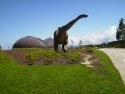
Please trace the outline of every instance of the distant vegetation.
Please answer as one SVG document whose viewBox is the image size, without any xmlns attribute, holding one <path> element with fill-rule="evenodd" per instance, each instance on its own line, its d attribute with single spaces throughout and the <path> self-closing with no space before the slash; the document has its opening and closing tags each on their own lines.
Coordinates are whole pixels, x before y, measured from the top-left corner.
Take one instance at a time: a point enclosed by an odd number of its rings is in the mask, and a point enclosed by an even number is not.
<svg viewBox="0 0 125 94">
<path fill-rule="evenodd" d="M 103 43 L 99 45 L 95 45 L 96 47 L 101 48 L 111 48 L 109 47 L 113 48 L 111 47 L 116 48 L 125 48 L 125 40 L 118 40 L 120 41 L 115 41 L 107 43 Z"/>
</svg>

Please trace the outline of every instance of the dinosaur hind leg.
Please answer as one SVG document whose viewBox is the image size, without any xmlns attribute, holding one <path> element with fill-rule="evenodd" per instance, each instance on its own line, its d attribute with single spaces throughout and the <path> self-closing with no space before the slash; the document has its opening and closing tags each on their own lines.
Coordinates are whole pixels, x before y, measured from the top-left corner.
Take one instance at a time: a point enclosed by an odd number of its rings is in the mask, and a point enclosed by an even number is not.
<svg viewBox="0 0 125 94">
<path fill-rule="evenodd" d="M 55 38 L 54 41 L 54 49 L 57 53 L 58 51 L 58 44 Z"/>
<path fill-rule="evenodd" d="M 54 44 L 54 49 L 57 53 L 58 51 L 58 45 L 56 44 Z"/>
</svg>

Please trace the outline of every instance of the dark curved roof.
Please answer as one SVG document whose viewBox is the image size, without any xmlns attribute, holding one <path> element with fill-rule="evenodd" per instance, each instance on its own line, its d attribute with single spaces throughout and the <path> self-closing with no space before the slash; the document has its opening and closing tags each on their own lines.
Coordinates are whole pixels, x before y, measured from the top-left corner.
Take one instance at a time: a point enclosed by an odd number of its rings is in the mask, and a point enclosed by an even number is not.
<svg viewBox="0 0 125 94">
<path fill-rule="evenodd" d="M 50 37 L 44 40 L 45 45 L 46 43 L 47 48 L 53 48 L 54 46 L 54 42 L 53 38 Z"/>
<path fill-rule="evenodd" d="M 46 46 L 42 40 L 41 39 L 30 36 L 25 36 L 27 37 L 24 37 L 15 42 L 15 45 L 14 43 L 13 48 L 31 48 L 35 47 L 40 48 L 45 48 Z"/>
</svg>

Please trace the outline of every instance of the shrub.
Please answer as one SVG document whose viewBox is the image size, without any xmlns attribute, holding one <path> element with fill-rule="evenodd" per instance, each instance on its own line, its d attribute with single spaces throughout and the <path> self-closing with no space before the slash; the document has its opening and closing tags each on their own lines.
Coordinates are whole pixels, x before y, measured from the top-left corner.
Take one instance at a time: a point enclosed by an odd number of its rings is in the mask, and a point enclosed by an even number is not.
<svg viewBox="0 0 125 94">
<path fill-rule="evenodd" d="M 51 62 L 60 58 L 68 59 L 69 60 L 75 62 L 75 61 L 79 61 L 81 57 L 81 50 L 79 49 L 74 49 L 76 50 L 72 49 L 68 49 L 70 50 L 66 53 L 58 53 L 51 49 L 38 49 L 32 50 L 34 49 L 30 49 L 25 52 L 27 52 L 26 59 L 32 62 L 42 59 L 44 62 L 52 63 Z"/>
</svg>

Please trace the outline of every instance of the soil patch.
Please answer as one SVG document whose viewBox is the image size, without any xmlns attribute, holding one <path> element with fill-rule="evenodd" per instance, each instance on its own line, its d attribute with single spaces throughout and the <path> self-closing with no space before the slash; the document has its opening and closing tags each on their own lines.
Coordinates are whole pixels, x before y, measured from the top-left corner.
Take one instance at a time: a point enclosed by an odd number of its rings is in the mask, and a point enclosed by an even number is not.
<svg viewBox="0 0 125 94">
<path fill-rule="evenodd" d="M 103 66 L 100 62 L 98 57 L 93 53 L 92 52 L 82 53 L 83 55 L 83 60 L 80 62 L 74 62 L 65 58 L 59 58 L 52 61 L 44 61 L 42 58 L 38 60 L 33 61 L 29 61 L 26 57 L 27 54 L 26 51 L 11 50 L 7 50 L 9 51 L 5 51 L 8 55 L 15 59 L 18 63 L 30 65 L 55 65 L 68 64 L 72 64 L 77 63 L 86 62 L 86 61 L 90 63 L 87 65 L 94 67 Z"/>
<path fill-rule="evenodd" d="M 85 54 L 81 54 L 84 56 L 84 60 L 86 61 L 80 63 L 83 64 L 84 64 L 88 66 L 89 67 L 96 67 L 103 66 L 103 64 L 101 64 L 99 58 L 93 53 L 87 53 Z"/>
<path fill-rule="evenodd" d="M 34 61 L 32 61 L 32 62 L 27 59 L 26 58 L 26 54 L 28 54 L 24 51 L 8 50 L 6 51 L 5 52 L 19 63 L 23 64 L 32 65 L 55 65 L 68 64 L 72 64 L 77 62 L 72 62 L 72 61 L 64 58 L 60 58 L 56 59 L 51 62 L 47 61 L 49 62 L 46 62 L 41 59 Z"/>
<path fill-rule="evenodd" d="M 26 52 L 24 51 L 16 51 L 12 50 L 8 50 L 4 52 L 8 53 L 7 54 L 13 58 L 20 63 L 24 63 L 26 60 L 25 56 L 26 58 Z"/>
</svg>

